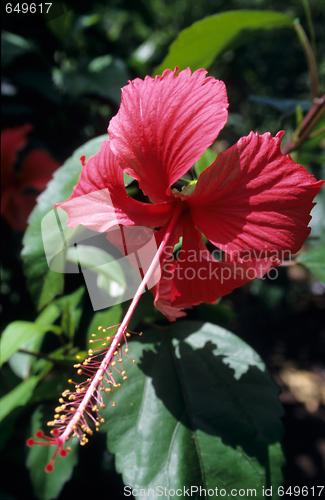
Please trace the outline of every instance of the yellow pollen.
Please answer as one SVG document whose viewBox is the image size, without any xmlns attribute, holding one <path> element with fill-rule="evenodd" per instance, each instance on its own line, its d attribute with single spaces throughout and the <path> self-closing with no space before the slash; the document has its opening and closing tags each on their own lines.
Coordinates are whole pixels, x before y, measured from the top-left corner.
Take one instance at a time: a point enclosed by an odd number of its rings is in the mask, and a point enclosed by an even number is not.
<svg viewBox="0 0 325 500">
<path fill-rule="evenodd" d="M 102 330 L 102 326 L 99 326 L 98 329 L 98 331 L 101 331 Z M 93 333 L 93 335 L 94 335 L 94 334 Z"/>
<path fill-rule="evenodd" d="M 116 405 L 115 401 L 114 403 L 113 401 L 112 406 L 115 407 Z"/>
<path fill-rule="evenodd" d="M 129 349 L 127 347 L 125 350 L 125 353 L 128 353 L 129 351 Z"/>
</svg>

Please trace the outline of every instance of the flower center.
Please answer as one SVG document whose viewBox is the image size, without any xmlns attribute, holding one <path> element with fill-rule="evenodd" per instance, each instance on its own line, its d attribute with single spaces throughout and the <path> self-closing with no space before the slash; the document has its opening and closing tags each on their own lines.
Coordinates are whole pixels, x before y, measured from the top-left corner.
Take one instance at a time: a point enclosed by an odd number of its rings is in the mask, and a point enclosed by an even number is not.
<svg viewBox="0 0 325 500">
<path fill-rule="evenodd" d="M 177 188 L 173 188 L 171 191 L 174 196 L 178 198 L 179 197 L 189 196 L 193 194 L 194 191 L 196 186 L 197 180 L 192 180 L 188 185 L 183 187 L 181 191 L 180 192 Z"/>
</svg>

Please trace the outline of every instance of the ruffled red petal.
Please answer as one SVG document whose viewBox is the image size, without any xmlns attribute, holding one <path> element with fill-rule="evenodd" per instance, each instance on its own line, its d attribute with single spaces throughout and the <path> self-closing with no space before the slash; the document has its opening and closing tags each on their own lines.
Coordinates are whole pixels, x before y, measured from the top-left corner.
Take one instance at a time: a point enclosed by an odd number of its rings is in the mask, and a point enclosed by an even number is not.
<svg viewBox="0 0 325 500">
<path fill-rule="evenodd" d="M 100 151 L 89 159 L 83 166 L 79 181 L 75 187 L 72 195 L 67 201 L 57 204 L 56 208 L 60 206 L 68 213 L 68 227 L 72 228 L 79 224 L 96 231 L 103 232 L 118 224 L 129 226 L 145 226 L 151 228 L 163 226 L 173 213 L 173 202 L 160 205 L 141 203 L 128 196 L 124 185 L 123 172 L 111 151 L 110 141 L 103 141 Z"/>
<path fill-rule="evenodd" d="M 234 261 L 244 253 L 250 251 L 250 259 L 259 259 L 261 251 L 267 254 L 277 252 L 278 259 L 282 260 L 283 252 L 288 251 L 294 253 L 298 251 L 309 234 L 310 230 L 307 226 L 311 218 L 309 214 L 314 205 L 312 201 L 324 182 L 315 180 L 302 166 L 298 165 L 287 155 L 281 155 L 280 144 L 283 132 L 279 132 L 273 139 L 268 132 L 262 136 L 253 133 L 240 139 L 236 144 L 224 153 L 219 154 L 215 162 L 201 174 L 194 193 L 187 200 L 194 223 L 217 247 L 233 255 Z"/>
<path fill-rule="evenodd" d="M 189 67 L 177 75 L 169 69 L 154 79 L 148 76 L 144 80 L 135 79 L 122 89 L 122 104 L 117 114 L 111 121 L 108 129 L 111 142 L 111 147 L 120 165 L 129 175 L 138 180 L 141 189 L 155 203 L 167 202 L 170 195 L 170 186 L 186 173 L 189 169 L 215 139 L 227 120 L 227 96 L 224 83 L 211 77 L 206 78 L 206 71 L 202 69 L 195 71 L 192 76 Z"/>
</svg>

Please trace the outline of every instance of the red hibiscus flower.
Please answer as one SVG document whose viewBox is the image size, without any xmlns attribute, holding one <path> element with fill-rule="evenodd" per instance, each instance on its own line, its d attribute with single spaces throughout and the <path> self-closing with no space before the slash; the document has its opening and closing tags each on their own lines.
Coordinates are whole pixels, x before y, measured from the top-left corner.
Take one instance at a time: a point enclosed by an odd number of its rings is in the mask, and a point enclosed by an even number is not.
<svg viewBox="0 0 325 500">
<path fill-rule="evenodd" d="M 38 194 L 45 188 L 53 173 L 60 165 L 45 150 L 39 149 L 35 149 L 27 153 L 24 157 L 18 170 L 16 169 L 17 165 L 18 153 L 26 147 L 27 141 L 27 135 L 32 129 L 32 125 L 26 124 L 20 127 L 4 129 L 1 133 L 1 175 L 2 179 L 1 192 L 1 215 L 15 231 L 25 231 L 27 224 L 27 218 L 35 205 Z"/>
<path fill-rule="evenodd" d="M 156 230 L 157 244 L 162 243 L 172 216 L 177 212 L 178 218 L 161 259 L 162 277 L 153 289 L 156 307 L 172 320 L 185 314 L 182 310 L 203 301 L 211 302 L 246 282 L 262 276 L 281 262 L 284 252 L 297 253 L 310 232 L 308 226 L 313 199 L 323 184 L 317 181 L 287 155 L 282 155 L 280 148 L 282 132 L 273 137 L 268 133 L 261 136 L 252 132 L 219 156 L 212 165 L 201 174 L 199 178 L 180 192 L 172 187 L 191 167 L 216 138 L 226 122 L 228 105 L 225 84 L 211 77 L 206 78 L 206 71 L 202 69 L 192 73 L 189 68 L 177 74 L 169 70 L 155 78 L 135 79 L 122 89 L 122 104 L 117 114 L 111 121 L 108 129 L 110 140 L 104 141 L 99 152 L 85 163 L 79 180 L 70 199 L 59 205 L 69 214 L 68 227 L 80 224 L 94 230 L 104 232 L 117 223 L 126 226 L 145 226 Z M 123 180 L 123 170 L 134 178 L 152 203 L 139 203 L 127 195 Z M 208 251 L 203 241 L 202 232 L 219 251 L 222 260 Z M 174 246 L 182 236 L 182 247 L 177 260 L 173 255 Z"/>
</svg>

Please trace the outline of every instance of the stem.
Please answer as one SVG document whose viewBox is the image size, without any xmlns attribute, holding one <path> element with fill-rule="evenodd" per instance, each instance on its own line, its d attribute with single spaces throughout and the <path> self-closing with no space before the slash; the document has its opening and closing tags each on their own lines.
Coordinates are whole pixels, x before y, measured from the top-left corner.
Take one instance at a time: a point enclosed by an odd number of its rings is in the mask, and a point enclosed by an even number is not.
<svg viewBox="0 0 325 500">
<path fill-rule="evenodd" d="M 283 146 L 282 151 L 283 154 L 287 154 L 294 150 L 298 148 L 301 144 L 307 137 L 309 133 L 325 111 L 325 93 L 323 96 L 314 100 L 314 104 L 305 117 L 301 124 L 299 132 L 295 131 L 288 142 Z"/>
<path fill-rule="evenodd" d="M 314 28 L 312 20 L 311 12 L 309 4 L 309 0 L 301 0 L 304 8 L 308 27 L 311 42 L 311 46 L 316 60 L 316 41 Z"/>
<path fill-rule="evenodd" d="M 303 47 L 305 54 L 308 66 L 310 77 L 311 95 L 313 100 L 319 96 L 319 89 L 320 87 L 319 82 L 318 71 L 316 62 L 314 54 L 308 39 L 304 30 L 300 23 L 298 21 L 294 21 L 294 26 L 298 35 L 298 37 Z"/>
<path fill-rule="evenodd" d="M 183 206 L 180 204 L 176 209 L 171 219 L 165 235 L 152 262 L 151 263 L 138 289 L 127 311 L 125 316 L 114 337 L 114 339 L 101 363 L 99 368 L 87 390 L 73 417 L 62 434 L 59 438 L 62 444 L 64 443 L 70 434 L 74 431 L 73 427 L 77 424 L 82 414 L 100 381 L 100 380 L 108 366 L 113 355 L 124 334 L 136 306 L 150 278 L 157 268 L 161 257 L 168 240 L 182 212 Z"/>
</svg>

